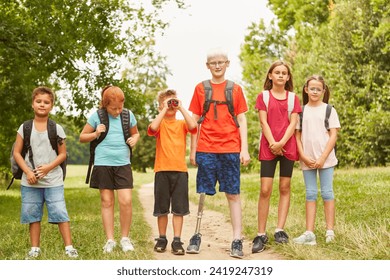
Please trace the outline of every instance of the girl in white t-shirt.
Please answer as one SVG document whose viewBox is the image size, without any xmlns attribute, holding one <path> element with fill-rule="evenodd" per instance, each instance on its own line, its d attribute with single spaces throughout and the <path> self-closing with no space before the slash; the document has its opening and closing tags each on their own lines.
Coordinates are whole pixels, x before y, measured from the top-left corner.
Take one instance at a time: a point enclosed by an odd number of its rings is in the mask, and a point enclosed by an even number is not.
<svg viewBox="0 0 390 280">
<path fill-rule="evenodd" d="M 306 232 L 297 238 L 293 239 L 294 242 L 299 244 L 316 245 L 316 237 L 314 233 L 314 229 L 316 212 L 316 201 L 318 192 L 317 181 L 317 173 L 320 181 L 321 196 L 324 202 L 325 217 L 326 223 L 326 243 L 333 241 L 335 236 L 334 232 L 335 206 L 333 187 L 333 178 L 334 168 L 337 164 L 337 160 L 334 147 L 336 143 L 338 130 L 340 129 L 340 124 L 336 110 L 332 106 L 328 121 L 328 125 L 326 125 L 326 113 L 328 105 L 329 95 L 329 89 L 321 76 L 313 75 L 306 82 L 303 88 L 303 115 L 297 126 L 296 135 L 298 150 L 300 158 L 300 165 L 303 171 L 304 178 L 306 189 Z"/>
</svg>

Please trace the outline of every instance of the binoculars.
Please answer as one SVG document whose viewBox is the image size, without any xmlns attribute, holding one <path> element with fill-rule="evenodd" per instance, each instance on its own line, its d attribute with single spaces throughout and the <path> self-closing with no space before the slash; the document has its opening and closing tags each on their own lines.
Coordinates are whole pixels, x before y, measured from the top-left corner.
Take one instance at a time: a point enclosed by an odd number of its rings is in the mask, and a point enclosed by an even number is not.
<svg viewBox="0 0 390 280">
<path fill-rule="evenodd" d="M 176 99 L 170 99 L 167 103 L 168 107 L 178 107 L 179 103 L 180 102 Z"/>
</svg>

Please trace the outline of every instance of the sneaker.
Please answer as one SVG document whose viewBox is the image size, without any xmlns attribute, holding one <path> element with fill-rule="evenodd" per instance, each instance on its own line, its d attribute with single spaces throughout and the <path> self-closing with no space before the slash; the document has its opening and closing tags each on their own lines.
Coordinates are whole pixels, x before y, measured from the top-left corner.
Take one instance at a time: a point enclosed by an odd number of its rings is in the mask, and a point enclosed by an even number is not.
<svg viewBox="0 0 390 280">
<path fill-rule="evenodd" d="M 111 253 L 114 249 L 116 245 L 116 242 L 110 239 L 106 242 L 106 243 L 104 247 L 103 248 L 103 252 L 106 253 Z"/>
<path fill-rule="evenodd" d="M 37 256 L 38 258 L 41 252 L 40 248 L 31 248 L 31 249 L 28 253 L 26 257 L 26 260 L 33 259 L 37 258 Z"/>
<path fill-rule="evenodd" d="M 306 232 L 302 234 L 302 235 L 298 237 L 293 239 L 293 242 L 297 244 L 312 245 L 316 245 L 316 237 L 314 233 L 312 232 L 306 231 Z"/>
<path fill-rule="evenodd" d="M 134 247 L 131 241 L 128 237 L 123 237 L 120 242 L 120 244 L 122 248 L 123 252 L 134 251 Z"/>
<path fill-rule="evenodd" d="M 68 257 L 73 258 L 78 258 L 78 253 L 76 249 L 74 248 L 70 249 L 66 249 L 65 252 Z"/>
<path fill-rule="evenodd" d="M 199 233 L 198 233 L 192 236 L 189 243 L 190 243 L 187 248 L 186 252 L 192 254 L 198 254 L 200 251 L 201 238 L 201 234 Z"/>
<path fill-rule="evenodd" d="M 329 243 L 334 241 L 335 237 L 334 231 L 332 230 L 327 230 L 326 233 L 326 243 Z"/>
<path fill-rule="evenodd" d="M 158 237 L 160 238 L 156 238 L 155 241 L 157 241 L 154 247 L 154 251 L 159 252 L 165 252 L 166 248 L 168 242 L 166 238 L 164 238 Z"/>
<path fill-rule="evenodd" d="M 244 255 L 242 250 L 243 246 L 242 244 L 242 240 L 236 239 L 232 242 L 230 256 L 233 257 L 238 258 L 242 258 Z"/>
<path fill-rule="evenodd" d="M 256 236 L 253 241 L 252 249 L 252 253 L 255 253 L 264 251 L 266 243 L 268 242 L 268 238 L 267 235 L 262 235 L 260 236 Z"/>
<path fill-rule="evenodd" d="M 172 249 L 171 252 L 175 255 L 184 255 L 185 253 L 185 251 L 183 247 L 182 248 L 183 243 L 179 241 L 176 241 L 174 240 L 171 245 Z"/>
<path fill-rule="evenodd" d="M 281 243 L 279 244 L 288 243 L 288 238 L 289 238 L 286 232 L 282 231 L 279 231 L 274 234 L 276 244 L 277 243 Z"/>
</svg>

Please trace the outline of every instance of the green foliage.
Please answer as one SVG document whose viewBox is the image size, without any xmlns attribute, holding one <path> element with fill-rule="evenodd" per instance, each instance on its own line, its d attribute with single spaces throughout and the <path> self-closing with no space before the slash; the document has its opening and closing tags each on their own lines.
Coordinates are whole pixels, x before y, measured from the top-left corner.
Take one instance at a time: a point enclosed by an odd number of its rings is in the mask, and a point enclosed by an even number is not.
<svg viewBox="0 0 390 280">
<path fill-rule="evenodd" d="M 25 120 L 33 117 L 31 106 L 31 92 L 37 85 L 46 85 L 51 87 L 58 93 L 55 111 L 56 117 L 67 116 L 67 122 L 76 124 L 75 130 L 80 131 L 85 123 L 87 114 L 98 106 L 101 88 L 105 85 L 112 84 L 120 86 L 126 94 L 126 107 L 130 108 L 139 119 L 147 118 L 146 105 L 150 104 L 147 95 L 154 91 L 165 87 L 166 76 L 170 73 L 165 65 L 165 60 L 154 48 L 154 37 L 167 27 L 167 22 L 160 20 L 160 14 L 166 2 L 175 2 L 181 9 L 184 3 L 180 0 L 165 0 L 153 1 L 147 9 L 142 2 L 136 3 L 126 0 L 104 0 L 98 1 L 76 0 L 34 0 L 12 1 L 0 0 L 0 73 L 0 97 L 2 101 L 0 107 L 2 113 L 0 117 L 0 169 L 5 176 L 9 165 L 9 153 L 19 125 Z M 76 133 L 70 137 L 77 137 Z"/>
<path fill-rule="evenodd" d="M 338 157 L 341 165 L 364 166 L 385 165 L 389 164 L 389 155 L 390 143 L 388 127 L 388 121 L 390 102 L 390 82 L 389 78 L 390 66 L 389 38 L 390 30 L 389 18 L 390 2 L 382 0 L 332 1 L 270 0 L 269 5 L 278 18 L 279 31 L 275 31 L 274 23 L 269 29 L 261 22 L 248 28 L 249 34 L 245 39 L 240 58 L 244 67 L 243 76 L 251 100 L 255 100 L 257 92 L 261 91 L 262 81 L 271 62 L 280 57 L 291 64 L 296 94 L 300 94 L 304 83 L 307 77 L 314 74 L 323 75 L 330 89 L 331 93 L 330 103 L 335 106 L 342 126 L 338 141 Z M 248 142 L 253 145 L 258 137 L 258 132 L 251 132 Z M 251 127 L 258 121 L 250 112 L 248 117 Z M 275 49 L 283 50 L 278 57 L 268 51 Z M 263 38 L 274 38 L 268 40 Z"/>
</svg>

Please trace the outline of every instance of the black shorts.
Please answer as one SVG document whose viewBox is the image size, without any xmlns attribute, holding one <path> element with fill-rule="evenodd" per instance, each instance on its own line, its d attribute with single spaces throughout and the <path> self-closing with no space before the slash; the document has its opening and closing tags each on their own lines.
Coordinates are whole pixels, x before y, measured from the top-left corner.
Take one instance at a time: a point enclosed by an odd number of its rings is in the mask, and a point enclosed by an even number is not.
<svg viewBox="0 0 390 280">
<path fill-rule="evenodd" d="M 92 171 L 90 185 L 91 188 L 102 189 L 109 189 L 113 190 L 122 189 L 133 189 L 133 178 L 131 166 L 130 164 L 122 166 L 94 166 Z"/>
<path fill-rule="evenodd" d="M 275 159 L 271 160 L 261 160 L 260 177 L 269 177 L 273 178 L 275 174 L 276 167 L 278 160 L 280 163 L 280 172 L 279 176 L 282 177 L 292 177 L 293 169 L 295 161 L 290 160 L 283 156 L 277 156 Z"/>
<path fill-rule="evenodd" d="M 154 192 L 154 199 L 155 199 L 153 216 L 160 216 L 167 215 L 170 213 L 180 216 L 188 215 L 190 213 L 189 209 L 188 188 L 188 172 L 170 171 L 161 171 L 155 173 Z M 171 211 L 169 210 L 171 205 Z"/>
</svg>

